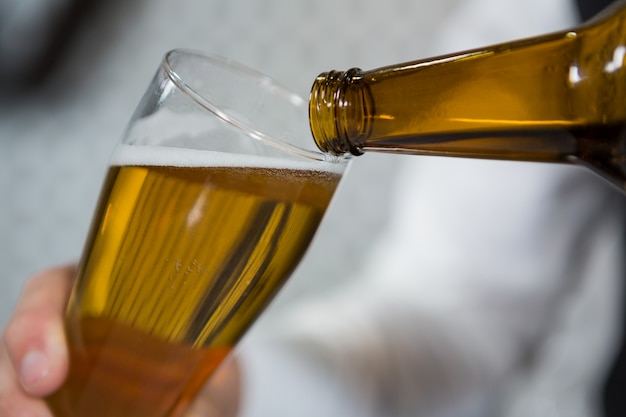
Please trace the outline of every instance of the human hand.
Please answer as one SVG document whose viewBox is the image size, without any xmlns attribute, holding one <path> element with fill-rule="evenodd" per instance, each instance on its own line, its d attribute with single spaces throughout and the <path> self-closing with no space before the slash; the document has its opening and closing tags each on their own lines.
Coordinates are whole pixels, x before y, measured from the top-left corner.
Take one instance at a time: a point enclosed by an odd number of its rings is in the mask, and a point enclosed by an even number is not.
<svg viewBox="0 0 626 417">
<path fill-rule="evenodd" d="M 0 345 L 0 417 L 52 417 L 43 399 L 53 392 L 61 385 L 67 374 L 68 368 L 68 357 L 62 319 L 64 310 L 71 288 L 75 268 L 71 265 L 48 270 L 30 279 L 26 284 L 12 316 L 3 334 L 3 341 Z M 203 389 L 187 413 L 186 417 L 233 417 L 237 414 L 240 386 L 238 366 L 235 359 L 228 359 Z"/>
</svg>

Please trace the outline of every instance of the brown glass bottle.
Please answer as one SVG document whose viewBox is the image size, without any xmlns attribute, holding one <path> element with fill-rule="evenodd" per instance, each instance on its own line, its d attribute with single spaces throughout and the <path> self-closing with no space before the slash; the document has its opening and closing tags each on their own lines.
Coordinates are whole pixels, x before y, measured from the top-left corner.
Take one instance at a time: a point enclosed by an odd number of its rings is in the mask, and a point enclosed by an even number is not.
<svg viewBox="0 0 626 417">
<path fill-rule="evenodd" d="M 626 0 L 621 0 L 589 22 L 574 29 L 474 50 L 367 71 L 352 69 L 345 72 L 333 71 L 319 75 L 313 85 L 310 102 L 310 125 L 316 143 L 323 151 L 339 154 L 351 153 L 357 155 L 370 151 L 492 159 L 576 163 L 586 165 L 626 192 Z"/>
</svg>

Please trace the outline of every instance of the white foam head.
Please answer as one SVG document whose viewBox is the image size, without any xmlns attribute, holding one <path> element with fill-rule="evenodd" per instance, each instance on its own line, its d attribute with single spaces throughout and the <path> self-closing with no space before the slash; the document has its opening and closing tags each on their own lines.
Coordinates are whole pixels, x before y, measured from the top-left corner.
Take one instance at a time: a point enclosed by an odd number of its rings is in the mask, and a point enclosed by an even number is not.
<svg viewBox="0 0 626 417">
<path fill-rule="evenodd" d="M 344 171 L 346 164 L 340 162 L 336 163 L 303 159 L 280 158 L 265 156 L 258 156 L 246 154 L 238 154 L 205 150 L 199 150 L 166 146 L 118 144 L 110 160 L 110 165 L 125 166 L 131 165 L 138 166 L 144 166 L 148 165 L 157 166 L 200 167 L 248 167 L 320 171 L 340 174 Z"/>
</svg>

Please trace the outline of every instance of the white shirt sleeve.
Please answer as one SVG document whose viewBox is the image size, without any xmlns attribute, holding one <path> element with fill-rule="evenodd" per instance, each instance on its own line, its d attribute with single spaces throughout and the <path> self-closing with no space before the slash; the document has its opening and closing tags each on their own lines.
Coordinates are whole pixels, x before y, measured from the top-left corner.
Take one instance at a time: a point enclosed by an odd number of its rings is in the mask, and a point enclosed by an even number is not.
<svg viewBox="0 0 626 417">
<path fill-rule="evenodd" d="M 253 342 L 245 346 L 255 379 L 264 372 L 285 373 L 280 379 L 289 387 L 291 400 L 300 387 L 304 403 L 320 401 L 323 412 L 311 405 L 297 415 L 383 415 L 387 416 L 424 415 L 447 415 L 457 409 L 481 409 L 510 373 L 532 362 L 533 351 L 550 331 L 556 313 L 582 280 L 593 278 L 593 265 L 610 265 L 620 258 L 623 205 L 622 196 L 584 168 L 551 165 L 424 158 L 418 158 L 403 171 L 392 227 L 371 253 L 370 261 L 358 270 L 364 276 L 330 297 L 300 306 L 282 325 L 281 348 L 267 346 L 254 352 Z M 282 415 L 275 396 L 266 391 L 261 401 L 270 404 L 275 417 Z"/>
<path fill-rule="evenodd" d="M 247 378 L 243 416 L 271 415 L 276 416 L 451 416 L 460 408 L 468 415 L 479 414 L 511 373 L 532 363 L 534 352 L 548 333 L 562 305 L 584 280 L 593 279 L 599 267 L 603 274 L 617 274 L 616 260 L 621 260 L 624 200 L 622 195 L 584 168 L 559 165 L 420 157 L 400 157 L 405 167 L 397 184 L 390 228 L 375 246 L 366 265 L 354 266 L 360 278 L 328 297 L 299 306 L 284 321 L 276 339 L 261 342 L 254 337 L 244 341 L 241 351 Z M 264 375 L 271 375 L 273 384 L 263 384 Z M 288 409 L 287 404 L 298 404 L 297 410 Z"/>
</svg>

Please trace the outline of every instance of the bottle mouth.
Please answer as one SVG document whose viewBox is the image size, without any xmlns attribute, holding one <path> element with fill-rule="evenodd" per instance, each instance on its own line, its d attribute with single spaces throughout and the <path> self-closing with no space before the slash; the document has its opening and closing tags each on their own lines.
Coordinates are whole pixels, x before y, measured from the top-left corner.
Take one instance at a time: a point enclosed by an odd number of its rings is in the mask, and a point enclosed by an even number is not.
<svg viewBox="0 0 626 417">
<path fill-rule="evenodd" d="M 168 52 L 163 59 L 162 66 L 169 79 L 198 105 L 251 138 L 292 156 L 317 161 L 343 163 L 345 159 L 336 154 L 322 152 L 313 146 L 309 129 L 306 125 L 307 115 L 307 104 L 305 100 L 266 75 L 226 58 L 193 50 L 178 49 Z M 213 78 L 213 85 L 219 84 L 219 88 L 207 88 L 195 81 L 201 78 L 197 75 Z M 177 65 L 181 60 L 196 61 L 194 65 Z M 236 104 L 231 103 L 234 97 Z"/>
<path fill-rule="evenodd" d="M 339 99 L 340 88 L 343 83 L 341 77 L 341 72 L 335 71 L 331 71 L 320 74 L 315 80 L 311 90 L 309 105 L 309 119 L 311 131 L 315 142 L 318 147 L 322 152 L 329 153 L 336 155 L 341 155 L 348 152 L 343 141 L 339 140 L 339 133 L 337 128 L 336 111 L 336 104 Z"/>
<path fill-rule="evenodd" d="M 371 98 L 368 91 L 355 83 L 362 70 L 355 68 L 347 71 L 331 71 L 320 74 L 315 80 L 311 90 L 309 105 L 309 123 L 315 143 L 322 152 L 339 156 L 351 154 L 358 156 L 364 152 L 358 147 L 359 139 L 365 137 L 369 128 L 369 118 L 365 113 L 371 106 Z"/>
</svg>

